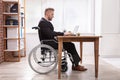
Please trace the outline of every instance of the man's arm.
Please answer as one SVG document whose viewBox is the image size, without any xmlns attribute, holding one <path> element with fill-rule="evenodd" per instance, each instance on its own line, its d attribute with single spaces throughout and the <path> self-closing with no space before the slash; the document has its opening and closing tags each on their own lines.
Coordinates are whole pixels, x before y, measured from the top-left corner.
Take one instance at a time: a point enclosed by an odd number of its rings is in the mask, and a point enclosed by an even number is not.
<svg viewBox="0 0 120 80">
<path fill-rule="evenodd" d="M 40 27 L 40 31 L 43 37 L 45 37 L 49 39 L 52 39 L 56 36 L 61 36 L 65 34 L 61 32 L 58 32 L 54 31 L 53 26 L 50 26 L 50 24 L 43 22 L 41 22 L 38 26 Z"/>
</svg>

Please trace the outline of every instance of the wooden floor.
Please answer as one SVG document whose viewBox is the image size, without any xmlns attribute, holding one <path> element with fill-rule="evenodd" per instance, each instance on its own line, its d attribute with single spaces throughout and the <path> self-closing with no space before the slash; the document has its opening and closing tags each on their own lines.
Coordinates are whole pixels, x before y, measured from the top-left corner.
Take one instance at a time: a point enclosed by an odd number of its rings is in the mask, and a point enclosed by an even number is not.
<svg viewBox="0 0 120 80">
<path fill-rule="evenodd" d="M 92 57 L 88 56 L 83 59 L 83 64 L 81 64 L 88 68 L 89 69 L 85 72 L 80 72 L 72 71 L 71 68 L 71 63 L 68 59 L 68 64 L 69 68 L 67 72 L 66 73 L 62 73 L 61 78 L 62 76 L 61 80 L 120 80 L 120 72 L 119 68 L 113 66 L 107 63 L 103 60 L 100 57 L 99 70 L 99 74 L 98 78 L 95 78 L 94 63 L 94 57 Z M 21 61 L 22 62 L 5 62 L 0 64 L 0 80 L 58 80 L 57 77 L 57 67 L 55 70 L 48 74 L 44 75 L 38 74 L 33 71 L 29 66 L 27 56 L 26 58 L 22 58 Z"/>
</svg>

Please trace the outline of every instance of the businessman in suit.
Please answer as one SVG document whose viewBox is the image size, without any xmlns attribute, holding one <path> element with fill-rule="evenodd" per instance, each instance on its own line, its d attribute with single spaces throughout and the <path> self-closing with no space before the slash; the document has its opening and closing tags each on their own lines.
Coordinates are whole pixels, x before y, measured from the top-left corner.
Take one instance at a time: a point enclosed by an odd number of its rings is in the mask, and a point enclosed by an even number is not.
<svg viewBox="0 0 120 80">
<path fill-rule="evenodd" d="M 53 21 L 52 20 L 54 16 L 54 9 L 52 8 L 46 8 L 44 13 L 44 17 L 42 18 L 41 19 L 38 25 L 40 27 L 39 34 L 40 40 L 47 40 L 52 39 L 56 40 L 55 37 L 58 36 L 68 36 L 73 34 L 69 32 L 63 32 L 65 33 L 61 32 L 58 32 L 54 31 L 54 28 L 51 22 L 49 21 Z M 85 71 L 88 69 L 83 66 L 79 65 L 80 60 L 81 60 L 76 50 L 75 45 L 71 42 L 64 42 L 63 44 L 63 48 L 72 55 L 73 60 L 72 63 L 72 70 L 79 71 Z M 58 44 L 55 42 L 51 42 L 49 43 L 48 41 L 47 45 L 48 44 L 56 49 L 58 49 Z"/>
</svg>

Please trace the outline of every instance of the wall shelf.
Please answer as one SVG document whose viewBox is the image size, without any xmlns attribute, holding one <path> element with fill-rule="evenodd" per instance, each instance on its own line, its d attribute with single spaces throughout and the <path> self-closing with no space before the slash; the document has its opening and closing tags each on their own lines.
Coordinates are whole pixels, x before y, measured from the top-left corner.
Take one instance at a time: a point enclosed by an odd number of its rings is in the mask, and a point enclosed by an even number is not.
<svg viewBox="0 0 120 80">
<path fill-rule="evenodd" d="M 3 25 L 3 28 L 18 28 L 18 25 Z"/>
<path fill-rule="evenodd" d="M 16 52 L 20 51 L 20 50 L 24 50 L 24 48 L 22 48 L 19 50 L 19 49 L 10 50 L 12 49 L 3 50 L 6 52 Z"/>
<path fill-rule="evenodd" d="M 18 15 L 18 13 L 12 13 L 4 12 L 3 15 Z"/>
<path fill-rule="evenodd" d="M 3 14 L 3 23 L 2 27 L 3 25 L 4 37 L 4 57 L 5 61 L 14 61 L 14 58 L 15 58 L 15 61 L 20 61 L 21 57 L 25 56 L 24 57 L 26 56 L 26 34 L 25 36 L 26 32 L 25 34 L 26 27 L 25 29 L 25 0 L 6 0 L 2 0 L 3 11 L 2 16 Z M 22 4 L 21 5 L 21 1 L 23 1 L 24 4 Z M 14 56 L 15 55 L 18 57 L 14 57 Z M 12 56 L 11 58 L 9 57 Z M 17 3 L 17 7 L 16 5 Z M 22 5 L 22 7 L 20 6 Z M 22 53 L 22 56 L 21 55 Z"/>
<path fill-rule="evenodd" d="M 4 40 L 19 40 L 20 39 L 21 40 L 26 38 L 24 37 L 20 37 L 22 38 L 15 37 L 17 38 L 4 38 Z"/>
</svg>

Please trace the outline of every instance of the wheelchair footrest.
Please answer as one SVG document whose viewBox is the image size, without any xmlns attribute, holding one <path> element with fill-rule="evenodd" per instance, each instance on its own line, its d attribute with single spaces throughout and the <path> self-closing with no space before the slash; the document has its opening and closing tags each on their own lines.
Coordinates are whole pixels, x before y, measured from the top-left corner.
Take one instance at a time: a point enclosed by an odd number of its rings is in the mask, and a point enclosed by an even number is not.
<svg viewBox="0 0 120 80">
<path fill-rule="evenodd" d="M 62 59 L 61 70 L 61 72 L 66 72 L 68 69 L 67 63 L 66 59 Z"/>
</svg>

